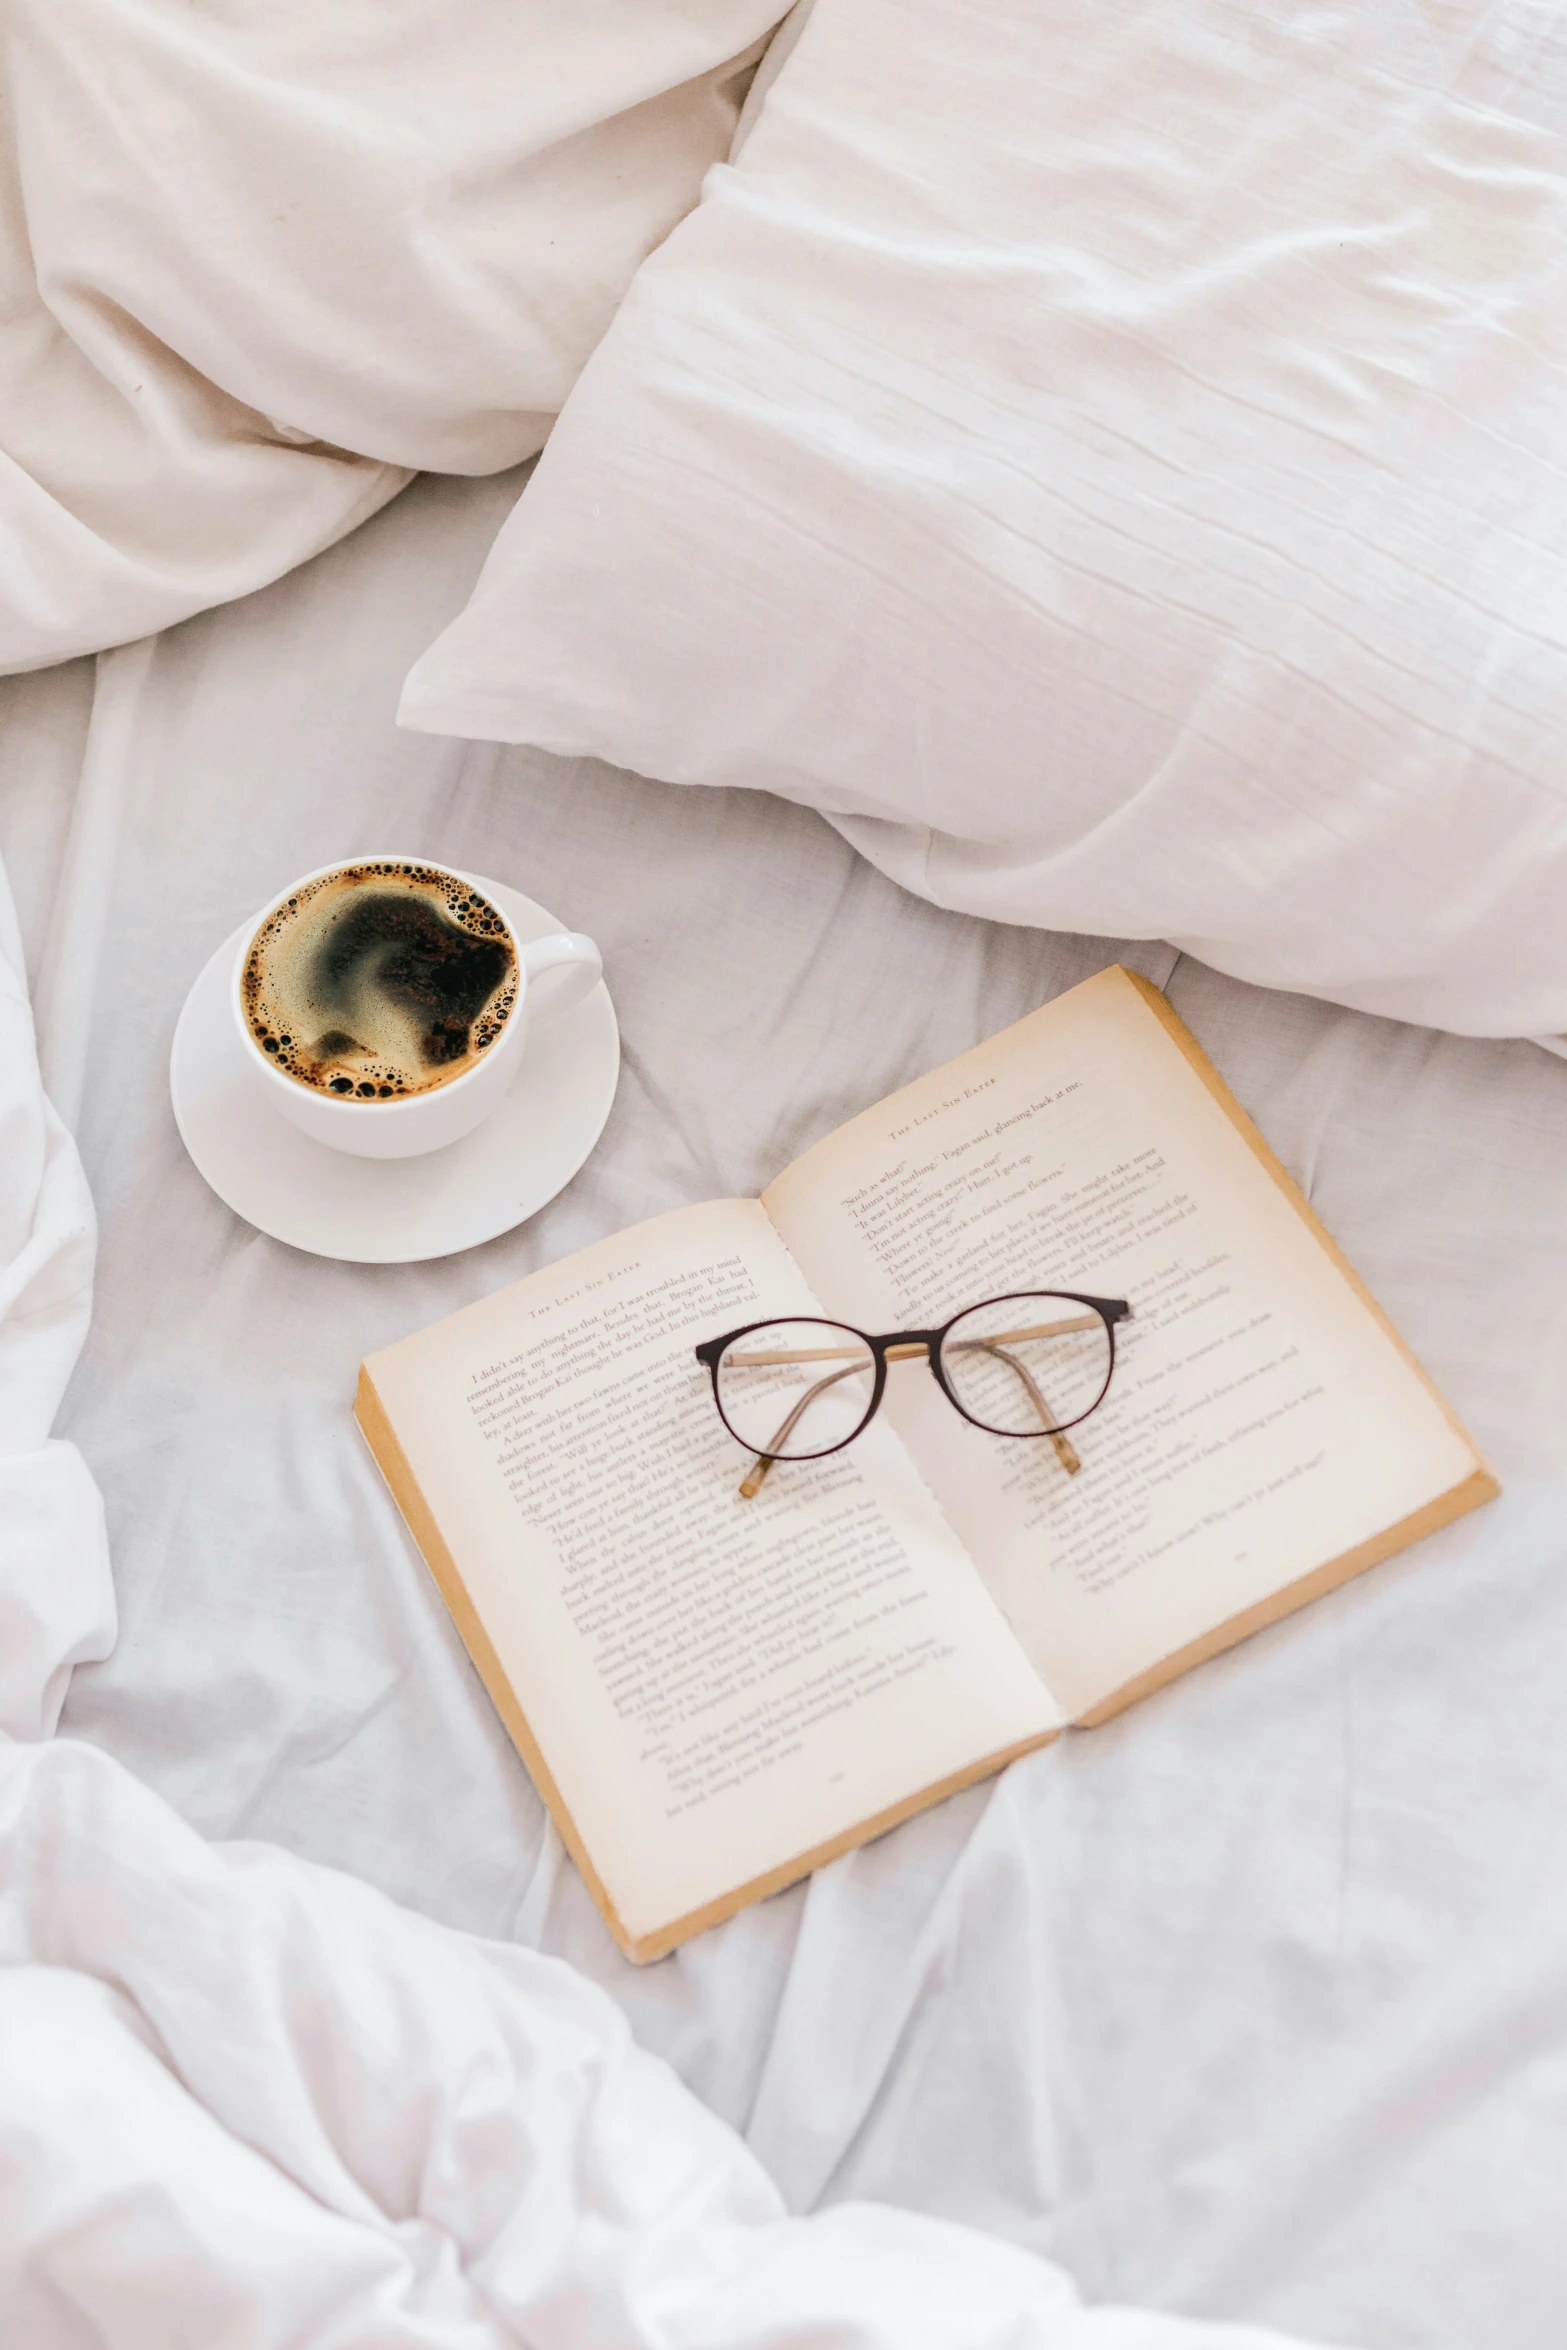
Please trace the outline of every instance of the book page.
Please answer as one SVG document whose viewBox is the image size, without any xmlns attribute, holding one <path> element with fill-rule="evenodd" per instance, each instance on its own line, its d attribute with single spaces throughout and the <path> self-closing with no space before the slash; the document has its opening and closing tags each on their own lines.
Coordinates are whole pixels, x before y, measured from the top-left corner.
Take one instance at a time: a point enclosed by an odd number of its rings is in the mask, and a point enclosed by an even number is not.
<svg viewBox="0 0 1567 2350">
<path fill-rule="evenodd" d="M 1127 973 L 1109 970 L 852 1122 L 798 1161 L 764 1195 L 764 1204 L 830 1311 L 871 1333 L 939 1325 L 966 1305 L 1012 1289 L 1059 1289 L 1130 1301 L 1134 1318 L 1116 1327 L 1116 1364 L 1106 1400 L 1072 1434 L 1081 1472 L 1068 1475 L 1049 1441 L 989 1435 L 954 1412 L 921 1358 L 890 1367 L 886 1409 L 1041 1672 L 1074 1718 L 1092 1710 L 1165 1659 L 1474 1477 L 1482 1466 L 1457 1423 L 1236 1126 Z"/>
<path fill-rule="evenodd" d="M 365 1368 L 584 1847 L 630 1937 L 643 1937 L 997 1751 L 1060 1727 L 1059 1713 L 888 1425 L 876 1425 L 842 1454 L 777 1470 L 752 1500 L 738 1494 L 751 1460 L 721 1426 L 695 1343 L 767 1314 L 823 1311 L 757 1202 L 726 1202 L 669 1213 L 514 1285 L 370 1359 Z"/>
</svg>

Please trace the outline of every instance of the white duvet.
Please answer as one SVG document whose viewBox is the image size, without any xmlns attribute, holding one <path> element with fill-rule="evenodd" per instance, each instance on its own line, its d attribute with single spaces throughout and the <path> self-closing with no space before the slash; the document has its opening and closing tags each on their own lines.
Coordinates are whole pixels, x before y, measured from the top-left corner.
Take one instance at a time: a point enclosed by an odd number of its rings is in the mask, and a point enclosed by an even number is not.
<svg viewBox="0 0 1567 2350">
<path fill-rule="evenodd" d="M 1280 2337 L 1130 2312 L 1085 2311 L 1059 2269 L 971 2230 L 866 2204 L 793 2220 L 755 2157 L 631 2037 L 611 1999 L 558 1960 L 469 1937 L 401 1910 L 369 1887 L 260 1843 L 210 1845 L 107 1753 L 53 1733 L 72 1666 L 107 1654 L 116 1632 L 103 1514 L 81 1456 L 48 1431 L 87 1324 L 94 1247 L 91 1205 L 77 1152 L 41 1092 L 16 919 L 0 872 L 0 1958 L 0 2339 L 12 2350 L 366 2350 L 399 2344 L 466 2350 L 492 2345 L 778 2346 L 1051 2345 L 1134 2350 L 1218 2340 L 1259 2349 Z"/>
</svg>

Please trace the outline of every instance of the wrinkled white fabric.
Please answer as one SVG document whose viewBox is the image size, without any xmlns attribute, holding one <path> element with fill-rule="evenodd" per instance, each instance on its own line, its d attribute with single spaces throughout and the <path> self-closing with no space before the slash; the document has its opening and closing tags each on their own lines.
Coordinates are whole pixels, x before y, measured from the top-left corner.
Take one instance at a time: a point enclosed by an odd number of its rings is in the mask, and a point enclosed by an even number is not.
<svg viewBox="0 0 1567 2350">
<path fill-rule="evenodd" d="M 237 7 L 153 0 L 3 0 L 0 35 L 0 669 L 20 669 L 137 637 L 271 579 L 354 527 L 422 467 L 485 473 L 535 452 L 636 267 L 695 200 L 703 173 L 728 147 L 754 46 L 783 8 L 776 0 L 333 0 L 249 0 Z"/>
<path fill-rule="evenodd" d="M 967 0 L 817 0 L 735 159 L 632 284 L 462 614 L 412 669 L 402 707 L 408 725 L 603 759 L 677 784 L 766 788 L 823 811 L 885 873 L 942 907 L 1049 929 L 1167 940 L 1237 977 L 1471 1035 L 1567 1031 L 1567 11 L 1558 0 L 1254 0 L 1000 0 L 977 19 Z"/>
<path fill-rule="evenodd" d="M 88 1748 L 61 1743 L 9 1761 L 0 1784 L 0 1840 L 8 1881 L 0 1918 L 0 2196 L 0 2316 L 8 2340 L 47 2350 L 83 2315 L 106 2344 L 216 2339 L 226 2326 L 259 2343 L 481 2345 L 520 2336 L 531 2343 L 790 2344 L 830 2321 L 843 2341 L 947 2343 L 1070 2339 L 1074 2297 L 1060 2275 L 999 2244 L 887 2212 L 792 2224 L 754 2158 L 631 2039 L 608 1999 L 559 1961 L 472 1941 L 395 1909 L 371 1890 L 262 1846 L 208 1847 L 117 1765 Z"/>
<path fill-rule="evenodd" d="M 114 1642 L 115 1615 L 101 1503 L 77 1448 L 51 1439 L 51 1429 L 88 1323 L 94 1237 L 91 1202 L 76 1149 L 44 1094 L 38 1077 L 21 939 L 4 870 L 0 864 L 0 1738 L 38 1739 L 53 1733 L 73 1665 L 106 1656 Z"/>
<path fill-rule="evenodd" d="M 1082 2306 L 1061 2270 L 1007 2244 L 930 2218 L 862 2205 L 793 2220 L 753 2153 L 632 2039 L 612 2000 L 557 1959 L 470 1938 L 395 1907 L 379 1892 L 263 1844 L 210 1845 L 106 1752 L 50 1733 L 72 1664 L 107 1655 L 114 1629 L 101 1511 L 79 1455 L 46 1435 L 87 1320 L 93 1230 L 79 1158 L 41 1092 L 17 928 L 0 867 L 0 2339 L 19 2350 L 208 2350 L 220 2342 L 257 2350 L 501 2350 L 643 2345 L 652 2350 L 1153 2350 L 1280 2350 L 1281 2336 Z"/>
</svg>

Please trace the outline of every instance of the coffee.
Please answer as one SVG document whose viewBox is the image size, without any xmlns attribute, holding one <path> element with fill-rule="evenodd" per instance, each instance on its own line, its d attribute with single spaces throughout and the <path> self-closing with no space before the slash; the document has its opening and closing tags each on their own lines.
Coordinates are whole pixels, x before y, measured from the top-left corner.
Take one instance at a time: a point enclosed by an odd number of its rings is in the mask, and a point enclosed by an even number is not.
<svg viewBox="0 0 1567 2350">
<path fill-rule="evenodd" d="M 340 1098 L 371 1101 L 407 1098 L 447 1084 L 477 1064 L 501 1032 L 517 1003 L 520 970 L 506 921 L 489 901 L 454 875 L 419 863 L 376 861 L 341 867 L 301 886 L 267 916 L 247 951 L 241 983 L 242 1004 L 252 1037 L 274 1065 L 303 1086 Z"/>
</svg>

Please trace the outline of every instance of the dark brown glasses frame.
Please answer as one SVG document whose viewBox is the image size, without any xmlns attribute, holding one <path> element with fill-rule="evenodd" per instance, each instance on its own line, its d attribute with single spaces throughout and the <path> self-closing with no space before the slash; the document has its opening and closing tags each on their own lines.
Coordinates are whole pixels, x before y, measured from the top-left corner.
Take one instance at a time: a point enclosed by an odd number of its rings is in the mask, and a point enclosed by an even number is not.
<svg viewBox="0 0 1567 2350">
<path fill-rule="evenodd" d="M 1050 1437 L 1072 1473 L 1080 1465 L 1072 1448 L 1061 1445 L 1066 1430 L 1080 1424 L 1102 1403 L 1114 1373 L 1116 1324 L 1133 1316 L 1129 1301 L 1068 1292 L 1027 1291 L 1004 1293 L 970 1303 L 938 1327 L 875 1335 L 820 1315 L 774 1315 L 738 1327 L 696 1346 L 695 1357 L 709 1371 L 715 1408 L 724 1427 L 746 1451 L 754 1453 L 760 1470 L 740 1488 L 749 1497 L 775 1459 L 812 1460 L 827 1457 L 857 1440 L 874 1417 L 884 1398 L 888 1361 L 924 1356 L 933 1377 L 953 1408 L 971 1424 L 989 1433 L 1022 1438 Z M 942 1345 L 956 1324 L 984 1306 L 1004 1303 L 1013 1299 L 1047 1298 L 1094 1312 L 1104 1326 L 1108 1348 L 1107 1370 L 1098 1394 L 1085 1409 L 1059 1424 L 1024 1431 L 996 1430 L 974 1416 L 960 1401 L 942 1364 Z M 866 1346 L 875 1361 L 871 1399 L 862 1419 L 844 1438 L 810 1452 L 773 1455 L 761 1452 L 734 1428 L 724 1410 L 719 1387 L 720 1364 L 727 1349 L 750 1334 L 776 1325 L 780 1321 L 848 1332 Z"/>
</svg>

